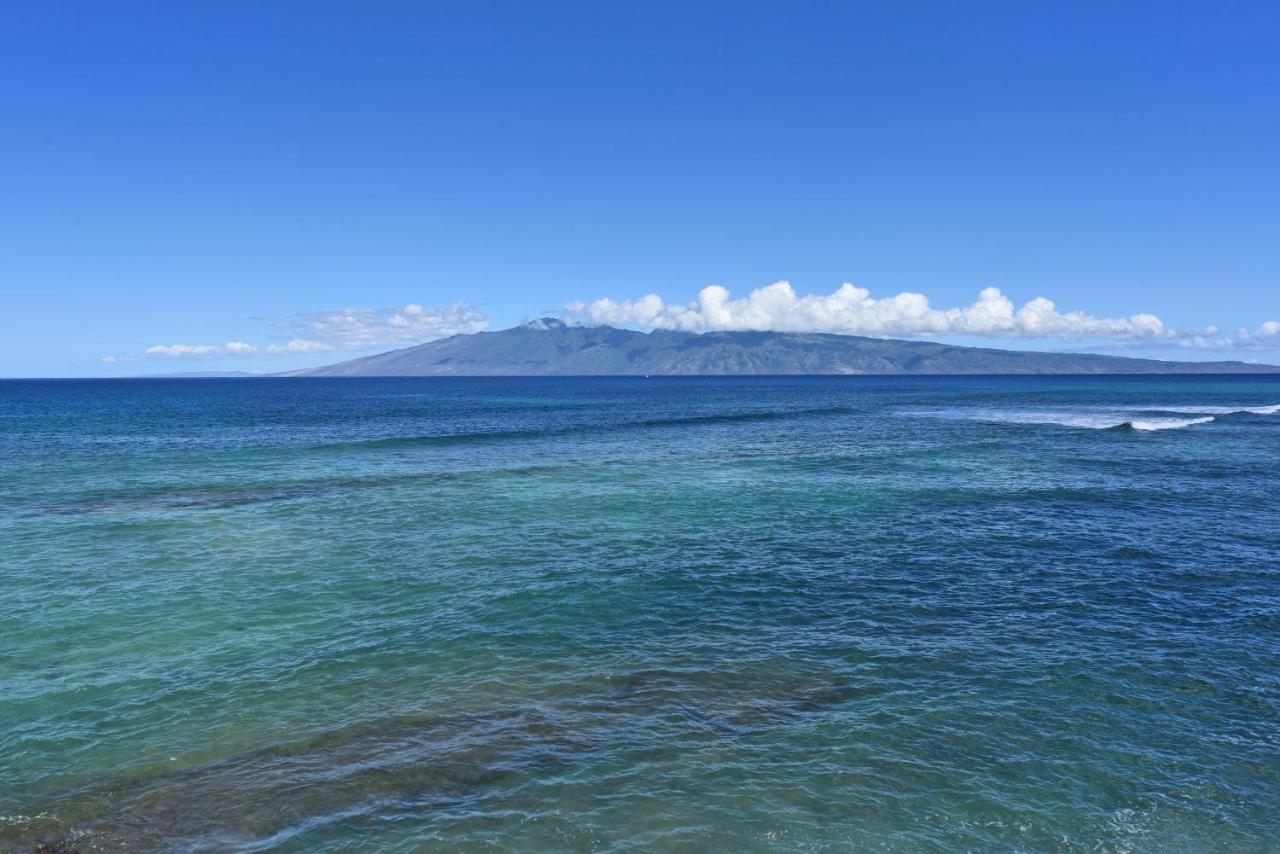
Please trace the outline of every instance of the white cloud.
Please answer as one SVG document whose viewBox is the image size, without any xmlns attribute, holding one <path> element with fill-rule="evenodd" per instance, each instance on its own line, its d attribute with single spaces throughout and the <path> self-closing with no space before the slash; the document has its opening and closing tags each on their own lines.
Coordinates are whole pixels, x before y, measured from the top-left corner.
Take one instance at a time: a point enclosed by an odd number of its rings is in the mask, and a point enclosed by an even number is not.
<svg viewBox="0 0 1280 854">
<path fill-rule="evenodd" d="M 266 351 L 273 354 L 294 353 L 312 353 L 333 351 L 334 347 L 322 342 L 306 339 L 296 338 L 291 340 L 285 345 L 270 345 Z"/>
<path fill-rule="evenodd" d="M 138 354 L 103 356 L 100 361 L 109 364 L 157 358 L 209 358 L 225 356 L 312 354 L 344 350 L 386 349 L 423 343 L 456 334 L 482 331 L 490 326 L 487 317 L 472 306 L 463 303 L 433 308 L 411 303 L 400 308 L 339 310 L 306 312 L 275 325 L 292 335 L 286 343 L 272 344 L 263 348 L 245 341 L 229 341 L 225 345 L 191 344 L 155 345 Z"/>
<path fill-rule="evenodd" d="M 1269 351 L 1280 350 L 1280 321 L 1269 320 L 1260 324 L 1257 329 L 1239 328 L 1234 336 L 1217 335 L 1208 337 L 1196 336 L 1193 343 L 1188 346 L 1205 347 L 1212 349 L 1248 350 L 1265 350 Z"/>
<path fill-rule="evenodd" d="M 189 344 L 156 345 L 146 349 L 141 356 L 108 356 L 101 360 L 105 362 L 130 361 L 139 358 L 158 358 L 207 357 L 228 355 L 241 356 L 257 354 L 258 348 L 254 345 L 238 341 L 231 341 L 223 345 Z"/>
<path fill-rule="evenodd" d="M 668 304 L 655 294 L 619 303 L 606 298 L 588 304 L 579 302 L 566 305 L 567 314 L 591 323 L 692 331 L 731 330 L 826 332 L 894 337 L 961 335 L 1020 338 L 1059 338 L 1071 340 L 1090 338 L 1145 340 L 1178 336 L 1155 315 L 1142 313 L 1123 318 L 1100 318 L 1077 311 L 1061 313 L 1053 302 L 1040 296 L 1019 307 L 994 286 L 981 291 L 973 305 L 957 308 L 933 308 L 924 294 L 905 292 L 878 300 L 867 290 L 847 283 L 829 295 L 797 296 L 790 283 L 783 281 L 758 289 L 740 299 L 732 299 L 725 288 L 714 285 L 702 289 L 693 303 Z"/>
<path fill-rule="evenodd" d="M 333 310 L 305 312 L 280 325 L 298 337 L 339 350 L 357 350 L 414 345 L 456 334 L 483 331 L 490 325 L 487 317 L 472 306 L 462 303 L 432 308 L 413 303 L 398 308 Z"/>
<path fill-rule="evenodd" d="M 222 348 L 212 345 L 173 344 L 174 345 L 156 345 L 148 348 L 143 352 L 145 357 L 176 357 L 207 356 L 222 353 Z"/>
</svg>

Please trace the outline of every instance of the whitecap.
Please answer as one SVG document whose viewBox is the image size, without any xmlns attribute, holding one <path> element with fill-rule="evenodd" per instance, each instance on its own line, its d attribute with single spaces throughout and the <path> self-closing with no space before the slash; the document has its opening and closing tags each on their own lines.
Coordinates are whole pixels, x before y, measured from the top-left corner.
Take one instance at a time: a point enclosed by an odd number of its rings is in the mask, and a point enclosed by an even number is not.
<svg viewBox="0 0 1280 854">
<path fill-rule="evenodd" d="M 1141 431 L 1154 431 L 1170 429 L 1178 429 L 1211 422 L 1217 420 L 1212 415 L 1203 417 L 1186 419 L 1132 419 L 1126 423 L 1131 429 Z"/>
<path fill-rule="evenodd" d="M 1252 407 L 1207 406 L 1193 405 L 1166 405 L 1144 407 L 1144 411 L 1152 411 L 1199 415 L 1228 415 L 1246 413 L 1260 415 L 1273 415 L 1280 411 L 1280 404 Z"/>
<path fill-rule="evenodd" d="M 1136 418 L 1130 413 L 1087 413 L 1025 412 L 1023 413 L 1008 413 L 1010 417 L 996 419 L 1013 423 L 1051 424 L 1086 429 L 1108 429 L 1127 428 L 1144 432 L 1184 428 L 1215 421 L 1213 415 L 1189 418 Z"/>
<path fill-rule="evenodd" d="M 1194 417 L 1134 417 L 1137 410 L 1121 411 L 1033 410 L 938 410 L 917 412 L 918 415 L 999 423 L 1053 425 L 1083 429 L 1102 430 L 1124 428 L 1145 432 L 1184 428 L 1216 421 L 1215 417 L 1205 414 Z"/>
</svg>

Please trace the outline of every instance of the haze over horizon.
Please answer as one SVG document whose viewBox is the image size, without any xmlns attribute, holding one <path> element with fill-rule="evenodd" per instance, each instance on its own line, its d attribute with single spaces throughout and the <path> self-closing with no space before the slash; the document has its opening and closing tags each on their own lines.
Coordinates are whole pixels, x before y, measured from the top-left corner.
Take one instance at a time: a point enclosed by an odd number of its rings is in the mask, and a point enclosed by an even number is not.
<svg viewBox="0 0 1280 854">
<path fill-rule="evenodd" d="M 1276 241 L 1280 65 L 1272 49 L 1278 14 L 1266 3 L 1191 6 L 1174 16 L 1152 3 L 1031 10 L 1020 4 L 878 6 L 707 4 L 628 9 L 584 4 L 434 8 L 402 3 L 221 4 L 197 9 L 131 4 L 12 4 L 0 11 L 0 67 L 9 83 L 0 117 L 0 279 L 7 297 L 0 337 L 0 376 L 89 376 L 213 370 L 288 371 L 550 315 L 635 329 L 816 331 L 1031 350 L 1060 350 L 1175 359 L 1280 362 L 1280 241 Z"/>
</svg>

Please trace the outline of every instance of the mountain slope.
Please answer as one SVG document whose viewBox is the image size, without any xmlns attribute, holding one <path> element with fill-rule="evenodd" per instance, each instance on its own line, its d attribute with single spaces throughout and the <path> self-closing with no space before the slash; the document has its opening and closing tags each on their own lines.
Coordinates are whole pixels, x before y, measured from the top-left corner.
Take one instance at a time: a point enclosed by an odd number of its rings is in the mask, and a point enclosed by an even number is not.
<svg viewBox="0 0 1280 854">
<path fill-rule="evenodd" d="M 607 327 L 569 326 L 558 320 L 544 319 L 502 331 L 467 334 L 309 370 L 293 372 L 286 376 L 579 375 L 606 375 L 987 374 L 1148 374 L 1280 373 L 1280 367 L 1236 362 L 1172 362 L 1101 355 L 1013 351 L 844 335 L 765 332 L 717 332 L 699 333 L 664 331 L 645 333 Z"/>
</svg>

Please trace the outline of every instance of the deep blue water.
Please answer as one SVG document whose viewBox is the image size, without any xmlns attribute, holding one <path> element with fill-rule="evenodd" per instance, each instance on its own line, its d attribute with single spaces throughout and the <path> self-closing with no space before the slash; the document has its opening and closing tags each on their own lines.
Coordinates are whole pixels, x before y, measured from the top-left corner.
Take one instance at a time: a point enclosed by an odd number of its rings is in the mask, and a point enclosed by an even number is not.
<svg viewBox="0 0 1280 854">
<path fill-rule="evenodd" d="M 82 850 L 613 850 L 1274 850 L 1280 825 L 1280 378 L 857 378 L 0 381 L 0 847 L 27 851 L 40 840 L 67 840 Z"/>
</svg>

